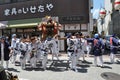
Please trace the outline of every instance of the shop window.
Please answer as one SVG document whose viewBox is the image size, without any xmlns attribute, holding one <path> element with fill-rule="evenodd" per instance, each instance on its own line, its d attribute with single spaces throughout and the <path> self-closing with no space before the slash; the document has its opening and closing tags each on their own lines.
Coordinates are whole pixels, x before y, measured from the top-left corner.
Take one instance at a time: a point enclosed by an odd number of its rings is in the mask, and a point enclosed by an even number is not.
<svg viewBox="0 0 120 80">
<path fill-rule="evenodd" d="M 19 32 L 23 33 L 23 29 L 17 29 L 17 32 Z"/>
<path fill-rule="evenodd" d="M 36 30 L 34 29 L 24 29 L 24 32 L 34 32 Z"/>
<path fill-rule="evenodd" d="M 9 36 L 7 35 L 11 34 L 11 30 L 9 29 L 4 29 L 3 31 L 3 35 L 5 36 Z"/>
</svg>

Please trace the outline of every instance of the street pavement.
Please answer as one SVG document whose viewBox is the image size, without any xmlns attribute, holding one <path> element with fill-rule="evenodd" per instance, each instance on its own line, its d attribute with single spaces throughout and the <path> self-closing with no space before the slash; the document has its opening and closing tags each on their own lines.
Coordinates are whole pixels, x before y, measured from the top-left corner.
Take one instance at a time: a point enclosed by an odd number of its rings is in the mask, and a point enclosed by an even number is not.
<svg viewBox="0 0 120 80">
<path fill-rule="evenodd" d="M 82 56 L 80 59 L 78 67 L 78 72 L 73 71 L 68 68 L 68 64 L 67 62 L 68 58 L 66 54 L 65 53 L 61 53 L 60 60 L 62 61 L 53 61 L 55 62 L 51 61 L 52 58 L 50 54 L 49 57 L 49 58 L 47 66 L 47 70 L 43 71 L 40 67 L 40 63 L 37 64 L 37 67 L 39 67 L 35 69 L 31 69 L 29 66 L 29 62 L 26 66 L 27 68 L 24 70 L 22 70 L 19 64 L 15 66 L 15 65 L 10 63 L 9 66 L 9 67 L 8 71 L 13 73 L 15 75 L 19 75 L 17 76 L 21 79 L 19 80 L 112 80 L 112 79 L 106 79 L 104 78 L 109 76 L 103 75 L 102 76 L 103 73 L 108 72 L 114 73 L 120 75 L 120 63 L 116 57 L 116 63 L 112 64 L 110 64 L 109 56 L 107 55 L 105 55 L 103 56 L 104 60 L 104 66 L 103 68 L 99 67 L 95 67 L 93 64 L 93 58 L 92 56 L 88 57 L 85 57 L 86 61 L 80 61 L 82 60 Z M 110 78 L 113 76 L 108 77 Z M 114 78 L 113 80 L 116 80 Z"/>
</svg>

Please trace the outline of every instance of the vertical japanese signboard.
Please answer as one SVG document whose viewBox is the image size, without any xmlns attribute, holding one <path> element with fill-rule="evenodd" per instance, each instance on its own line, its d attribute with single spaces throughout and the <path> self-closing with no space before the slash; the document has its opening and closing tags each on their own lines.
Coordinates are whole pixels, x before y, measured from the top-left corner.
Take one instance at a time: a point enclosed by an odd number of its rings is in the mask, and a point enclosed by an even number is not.
<svg viewBox="0 0 120 80">
<path fill-rule="evenodd" d="M 61 22 L 65 20 L 66 21 L 70 21 L 68 20 L 73 19 L 74 23 L 76 20 L 80 20 L 83 23 L 88 23 L 89 21 L 89 0 L 34 0 L 32 1 L 22 2 L 9 4 L 1 5 L 0 6 L 0 21 L 9 20 L 23 19 L 38 18 L 44 17 L 48 15 L 52 16 L 56 16 L 61 17 Z M 71 17 L 72 16 L 74 17 Z"/>
</svg>

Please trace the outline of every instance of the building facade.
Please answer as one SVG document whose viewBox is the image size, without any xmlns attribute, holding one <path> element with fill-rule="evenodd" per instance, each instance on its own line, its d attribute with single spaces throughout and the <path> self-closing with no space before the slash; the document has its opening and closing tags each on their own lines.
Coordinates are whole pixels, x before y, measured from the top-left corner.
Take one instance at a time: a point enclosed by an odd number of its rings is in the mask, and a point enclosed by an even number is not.
<svg viewBox="0 0 120 80">
<path fill-rule="evenodd" d="M 44 0 L 0 0 L 0 10 L 4 12 L 4 16 L 0 16 L 1 20 L 0 23 L 3 25 L 0 25 L 0 34 L 3 35 L 7 36 L 11 36 L 11 34 L 15 33 L 19 36 L 21 37 L 22 36 L 36 35 L 41 36 L 41 31 L 38 30 L 37 25 L 42 21 L 42 17 L 44 17 L 48 15 L 53 16 L 54 19 L 59 22 L 59 20 L 64 23 L 61 23 L 62 27 L 63 28 L 59 31 L 59 35 L 62 37 L 65 37 L 67 33 L 70 33 L 81 32 L 85 35 L 89 35 L 92 30 L 93 32 L 93 21 L 92 17 L 91 8 L 93 8 L 93 0 L 83 0 L 79 1 L 79 0 L 74 1 L 70 0 L 66 0 L 64 3 L 64 0 L 59 1 L 57 2 L 61 4 L 57 4 L 57 7 L 56 5 L 57 1 L 51 0 L 50 2 L 46 2 L 49 0 L 46 0 L 44 3 Z M 66 49 L 66 41 L 64 40 L 60 40 L 60 49 L 61 51 L 65 51 Z M 72 10 L 69 9 L 71 3 L 73 3 L 73 5 L 79 5 L 81 4 L 82 7 L 76 8 L 74 10 L 74 7 L 71 8 Z M 65 7 L 60 5 L 62 4 L 67 4 L 66 7 L 65 11 L 63 10 Z M 24 5 L 26 3 L 27 5 L 22 7 L 19 5 Z M 41 4 L 34 2 L 37 1 L 41 2 Z M 81 2 L 81 3 L 77 3 L 76 1 Z M 3 15 L 1 11 L 0 14 L 1 15 Z M 72 1 L 70 2 L 68 4 L 68 1 Z M 8 11 L 11 11 L 9 14 Z M 12 7 L 13 5 L 16 7 Z M 35 10 L 37 11 L 35 14 Z M 17 10 L 17 12 L 14 11 Z M 43 5 L 42 3 L 43 1 Z M 8 7 L 9 5 L 10 7 Z M 38 12 L 39 10 L 39 14 Z"/>
<path fill-rule="evenodd" d="M 120 15 L 118 10 L 117 12 L 114 8 L 114 4 L 115 0 L 103 0 L 105 1 L 105 5 L 106 15 L 104 21 L 104 27 L 105 35 L 118 34 L 116 35 L 120 37 L 120 30 L 119 32 L 120 28 L 119 25 L 120 27 Z M 99 24 L 99 26 L 100 26 L 100 25 Z"/>
</svg>

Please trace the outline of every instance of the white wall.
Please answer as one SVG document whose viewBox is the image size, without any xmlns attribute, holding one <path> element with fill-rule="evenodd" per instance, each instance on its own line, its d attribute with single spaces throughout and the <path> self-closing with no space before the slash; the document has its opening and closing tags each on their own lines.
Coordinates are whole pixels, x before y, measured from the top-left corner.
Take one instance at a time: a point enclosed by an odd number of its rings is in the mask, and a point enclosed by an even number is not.
<svg viewBox="0 0 120 80">
<path fill-rule="evenodd" d="M 93 31 L 93 16 L 92 15 L 94 14 L 90 13 L 90 21 L 88 29 L 89 32 Z"/>
<path fill-rule="evenodd" d="M 59 49 L 60 51 L 64 51 L 65 47 L 64 48 L 65 41 L 63 40 L 59 40 Z M 64 32 L 60 32 L 61 39 L 62 38 L 65 36 Z"/>
<path fill-rule="evenodd" d="M 101 34 L 102 30 L 101 20 L 100 17 L 97 21 L 97 25 L 98 33 Z"/>
<path fill-rule="evenodd" d="M 104 26 L 105 35 L 109 35 L 109 32 L 110 28 L 109 24 L 111 21 L 111 19 L 112 7 L 113 9 L 112 5 L 111 0 L 104 0 L 105 7 L 106 13 L 105 21 Z"/>
</svg>

